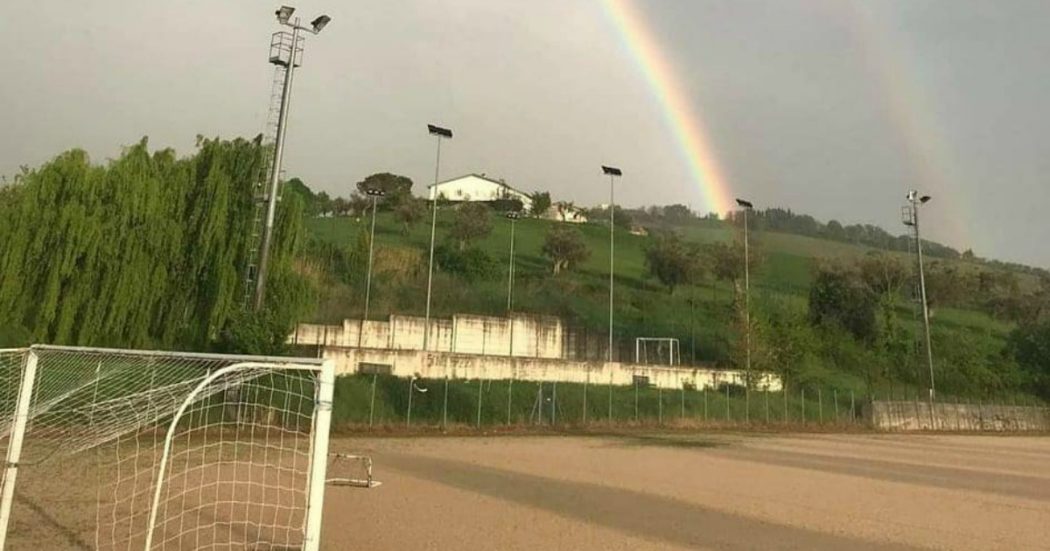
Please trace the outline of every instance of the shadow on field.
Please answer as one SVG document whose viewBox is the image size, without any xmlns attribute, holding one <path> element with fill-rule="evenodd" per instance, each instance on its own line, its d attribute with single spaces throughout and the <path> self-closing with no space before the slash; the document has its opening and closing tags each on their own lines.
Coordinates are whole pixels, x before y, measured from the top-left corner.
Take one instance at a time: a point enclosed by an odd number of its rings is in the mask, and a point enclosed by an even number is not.
<svg viewBox="0 0 1050 551">
<path fill-rule="evenodd" d="M 561 480 L 471 464 L 466 462 L 404 454 L 391 454 L 383 457 L 382 462 L 387 467 L 455 488 L 469 491 L 548 511 L 567 518 L 607 527 L 654 540 L 682 546 L 721 549 L 862 549 L 868 550 L 915 549 L 907 546 L 877 543 L 765 522 L 714 510 L 676 499 L 595 484 Z"/>
</svg>

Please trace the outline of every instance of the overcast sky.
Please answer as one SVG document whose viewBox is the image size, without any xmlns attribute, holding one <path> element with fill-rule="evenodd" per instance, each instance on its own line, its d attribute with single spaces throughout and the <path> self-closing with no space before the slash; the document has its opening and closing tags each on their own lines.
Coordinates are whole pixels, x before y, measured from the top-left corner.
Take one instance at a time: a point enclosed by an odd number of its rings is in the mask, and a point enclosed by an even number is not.
<svg viewBox="0 0 1050 551">
<path fill-rule="evenodd" d="M 916 187 L 935 196 L 926 209 L 923 235 L 984 256 L 1050 266 L 1050 146 L 1050 74 L 1048 70 L 1050 3 L 1044 0 L 976 1 L 714 0 L 631 0 L 685 87 L 735 195 L 751 198 L 758 207 L 782 206 L 826 220 L 875 223 L 899 234 L 899 208 L 907 188 Z M 598 165 L 612 162 L 625 170 L 618 196 L 627 205 L 683 203 L 707 211 L 658 102 L 599 0 L 388 0 L 363 2 L 308 0 L 296 4 L 304 18 L 327 12 L 334 20 L 322 34 L 308 39 L 304 64 L 296 75 L 285 168 L 314 188 L 345 195 L 353 184 L 372 172 L 389 171 L 411 176 L 419 191 L 433 179 L 434 143 L 424 130 L 428 121 L 451 127 L 457 135 L 442 148 L 442 177 L 481 171 L 526 191 L 550 190 L 555 198 L 596 205 L 608 195 Z M 190 152 L 197 134 L 228 137 L 257 134 L 265 124 L 272 74 L 267 52 L 276 4 L 258 1 L 91 1 L 10 2 L 0 23 L 0 40 L 7 70 L 0 92 L 5 131 L 0 134 L 0 173 L 11 177 L 21 165 L 36 166 L 69 147 L 82 147 L 100 162 L 147 134 L 152 145 Z"/>
</svg>

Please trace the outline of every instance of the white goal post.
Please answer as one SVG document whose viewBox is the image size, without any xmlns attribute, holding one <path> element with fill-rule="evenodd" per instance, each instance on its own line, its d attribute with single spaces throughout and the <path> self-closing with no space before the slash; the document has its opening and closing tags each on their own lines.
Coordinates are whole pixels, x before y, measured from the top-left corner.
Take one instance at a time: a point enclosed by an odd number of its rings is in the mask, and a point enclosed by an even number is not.
<svg viewBox="0 0 1050 551">
<path fill-rule="evenodd" d="M 0 546 L 50 548 L 74 544 L 97 549 L 318 549 L 326 472 L 335 369 L 331 360 L 42 346 L 23 349 L 0 350 L 0 452 L 7 457 L 0 489 Z"/>
<path fill-rule="evenodd" d="M 635 363 L 646 365 L 667 365 L 671 366 L 680 365 L 681 361 L 679 341 L 677 338 L 655 337 L 638 337 L 636 340 Z"/>
</svg>

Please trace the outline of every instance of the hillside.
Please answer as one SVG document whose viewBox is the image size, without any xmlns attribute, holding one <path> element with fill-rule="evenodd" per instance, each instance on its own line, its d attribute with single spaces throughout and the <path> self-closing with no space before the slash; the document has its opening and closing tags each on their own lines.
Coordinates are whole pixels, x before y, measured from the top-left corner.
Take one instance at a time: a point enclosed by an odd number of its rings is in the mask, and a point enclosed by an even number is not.
<svg viewBox="0 0 1050 551">
<path fill-rule="evenodd" d="M 816 266 L 826 260 L 852 261 L 873 253 L 874 248 L 818 238 L 775 232 L 756 232 L 752 238 L 756 266 L 751 276 L 756 364 L 781 371 L 803 383 L 811 380 L 847 387 L 874 385 L 924 387 L 924 379 L 916 338 L 921 334 L 917 307 L 902 297 L 880 314 L 880 328 L 887 334 L 895 332 L 897 352 L 887 343 L 858 343 L 844 336 L 808 327 L 807 316 L 808 297 Z M 673 294 L 647 273 L 644 251 L 653 238 L 616 230 L 616 305 L 615 332 L 625 355 L 632 349 L 634 336 L 676 337 L 680 340 L 684 362 L 729 366 L 741 363 L 739 287 L 708 275 L 695 285 L 680 286 Z M 573 271 L 554 276 L 541 250 L 546 233 L 556 222 L 524 218 L 516 223 L 514 311 L 557 315 L 601 335 L 607 330 L 609 240 L 608 227 L 595 222 L 578 226 L 590 255 Z M 938 307 L 934 313 L 934 347 L 942 383 L 957 394 L 1001 393 L 1018 384 L 1014 365 L 1000 353 L 1014 324 L 970 308 Z M 424 311 L 429 224 L 420 222 L 406 233 L 390 212 L 379 212 L 376 233 L 376 266 L 370 318 L 381 318 L 393 313 L 421 315 Z M 435 275 L 433 309 L 435 317 L 466 313 L 502 315 L 506 312 L 510 220 L 493 215 L 491 233 L 471 245 L 492 259 L 485 276 L 469 278 L 439 270 Z M 323 244 L 339 249 L 360 272 L 366 267 L 368 216 L 358 219 L 351 217 L 315 217 L 305 222 L 315 250 Z M 314 320 L 327 322 L 363 314 L 363 277 L 348 276 L 325 282 Z M 674 228 L 687 241 L 701 244 L 737 241 L 739 232 L 730 224 L 715 220 L 695 220 Z M 453 209 L 440 210 L 437 232 L 438 244 L 445 243 L 453 218 Z M 802 353 L 787 361 L 779 354 L 784 338 L 797 339 L 787 347 L 806 347 Z M 946 266 L 969 270 L 972 264 L 962 260 L 935 259 Z M 904 252 L 884 252 L 910 268 L 911 258 Z"/>
</svg>

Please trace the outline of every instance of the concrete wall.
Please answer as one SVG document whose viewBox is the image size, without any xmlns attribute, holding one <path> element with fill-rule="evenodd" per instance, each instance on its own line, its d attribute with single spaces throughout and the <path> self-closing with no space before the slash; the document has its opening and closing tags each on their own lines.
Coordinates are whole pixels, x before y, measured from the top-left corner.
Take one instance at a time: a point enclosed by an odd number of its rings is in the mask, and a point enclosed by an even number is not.
<svg viewBox="0 0 1050 551">
<path fill-rule="evenodd" d="M 866 416 L 876 429 L 896 431 L 934 430 L 983 431 L 1050 431 L 1050 408 L 1042 407 L 995 405 L 933 403 L 932 410 L 930 403 L 925 401 L 877 401 L 867 406 Z"/>
<path fill-rule="evenodd" d="M 455 353 L 426 353 L 417 350 L 373 349 L 339 346 L 327 346 L 320 351 L 323 357 L 335 360 L 337 375 L 345 375 L 377 369 L 400 377 L 474 379 L 508 379 L 551 382 L 567 382 L 601 384 L 632 385 L 636 375 L 648 377 L 651 385 L 676 390 L 686 384 L 698 388 L 714 388 L 723 383 L 743 384 L 744 372 L 697 368 L 645 366 L 603 362 L 579 362 L 545 358 L 528 358 Z M 779 378 L 771 374 L 761 374 L 757 387 L 775 391 L 781 388 Z"/>
<path fill-rule="evenodd" d="M 450 319 L 430 319 L 430 342 L 427 348 L 432 351 L 505 356 L 510 355 L 521 357 L 554 358 L 576 358 L 568 344 L 566 331 L 559 318 L 546 316 L 516 315 L 509 318 L 469 315 L 457 315 Z M 340 346 L 357 346 L 360 338 L 360 347 L 400 350 L 423 350 L 425 319 L 420 317 L 392 315 L 388 321 L 374 321 L 346 320 L 340 325 L 299 324 L 294 334 L 289 337 L 289 343 L 303 345 Z M 597 354 L 589 357 L 603 357 Z"/>
</svg>

